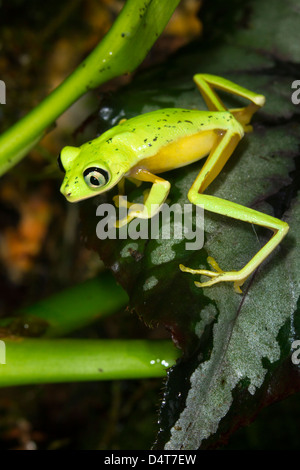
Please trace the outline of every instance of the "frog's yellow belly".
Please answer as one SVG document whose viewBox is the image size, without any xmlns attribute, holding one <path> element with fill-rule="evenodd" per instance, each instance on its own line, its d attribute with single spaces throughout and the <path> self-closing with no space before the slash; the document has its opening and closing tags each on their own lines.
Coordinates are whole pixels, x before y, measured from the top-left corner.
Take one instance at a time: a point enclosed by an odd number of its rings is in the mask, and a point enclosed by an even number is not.
<svg viewBox="0 0 300 470">
<path fill-rule="evenodd" d="M 206 131 L 202 131 L 190 136 L 181 137 L 175 141 L 161 148 L 158 153 L 153 156 L 148 157 L 142 160 L 138 165 L 155 174 L 178 168 L 192 163 L 208 155 L 211 150 L 220 139 L 223 132 L 218 130 L 208 130 Z"/>
</svg>

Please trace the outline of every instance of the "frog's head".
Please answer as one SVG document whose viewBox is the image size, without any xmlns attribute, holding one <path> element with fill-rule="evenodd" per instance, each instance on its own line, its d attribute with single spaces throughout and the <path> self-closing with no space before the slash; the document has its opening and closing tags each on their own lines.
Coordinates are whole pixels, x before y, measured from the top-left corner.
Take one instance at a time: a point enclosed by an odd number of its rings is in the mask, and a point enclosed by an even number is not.
<svg viewBox="0 0 300 470">
<path fill-rule="evenodd" d="M 62 171 L 65 171 L 65 177 L 60 190 L 69 202 L 75 202 L 95 196 L 109 190 L 119 182 L 127 171 L 124 164 L 122 164 L 122 158 L 111 158 L 107 156 L 104 158 L 98 157 L 99 153 L 86 144 L 78 148 L 76 147 L 64 147 L 58 158 L 58 163 Z"/>
</svg>

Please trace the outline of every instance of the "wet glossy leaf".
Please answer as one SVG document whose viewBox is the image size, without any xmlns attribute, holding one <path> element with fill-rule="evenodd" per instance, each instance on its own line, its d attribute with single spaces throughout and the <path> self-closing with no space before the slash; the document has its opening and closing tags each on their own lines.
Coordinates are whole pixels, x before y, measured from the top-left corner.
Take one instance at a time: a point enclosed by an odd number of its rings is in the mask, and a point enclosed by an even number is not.
<svg viewBox="0 0 300 470">
<path fill-rule="evenodd" d="M 218 445 L 239 426 L 250 421 L 262 407 L 298 390 L 300 385 L 298 366 L 291 362 L 292 345 L 299 333 L 297 306 L 299 295 L 299 254 L 297 247 L 299 232 L 299 204 L 295 197 L 299 176 L 295 163 L 299 150 L 299 108 L 291 103 L 291 85 L 299 59 L 297 50 L 291 43 L 298 39 L 292 28 L 299 15 L 295 2 L 272 2 L 272 28 L 284 36 L 281 43 L 278 35 L 270 32 L 267 1 L 228 2 L 237 9 L 231 32 L 225 30 L 211 40 L 209 30 L 203 40 L 188 47 L 167 64 L 137 76 L 132 84 L 115 97 L 117 116 L 122 109 L 127 117 L 163 107 L 206 108 L 192 82 L 193 73 L 202 72 L 218 74 L 266 95 L 267 104 L 254 120 L 254 132 L 244 138 L 218 178 L 210 185 L 206 192 L 287 220 L 291 227 L 288 237 L 245 284 L 242 295 L 236 294 L 230 284 L 201 289 L 195 287 L 193 276 L 179 272 L 179 262 L 194 268 L 207 266 L 207 255 L 213 256 L 223 269 L 240 269 L 271 236 L 267 230 L 228 218 L 205 212 L 205 244 L 201 250 L 187 251 L 184 239 L 159 240 L 155 239 L 97 240 L 95 208 L 104 200 L 111 201 L 111 195 L 85 202 L 82 210 L 85 235 L 89 246 L 95 249 L 129 293 L 131 305 L 148 325 L 163 324 L 171 331 L 173 339 L 184 352 L 183 360 L 170 371 L 161 412 L 161 428 L 156 447 L 171 449 L 211 448 Z M 186 204 L 188 191 L 203 163 L 198 163 L 163 175 L 171 182 L 170 203 Z M 128 187 L 128 199 L 136 201 L 142 196 L 143 188 Z M 226 96 L 225 101 L 230 108 L 241 105 L 240 101 Z M 210 15 L 219 16 L 220 1 L 209 9 Z"/>
</svg>

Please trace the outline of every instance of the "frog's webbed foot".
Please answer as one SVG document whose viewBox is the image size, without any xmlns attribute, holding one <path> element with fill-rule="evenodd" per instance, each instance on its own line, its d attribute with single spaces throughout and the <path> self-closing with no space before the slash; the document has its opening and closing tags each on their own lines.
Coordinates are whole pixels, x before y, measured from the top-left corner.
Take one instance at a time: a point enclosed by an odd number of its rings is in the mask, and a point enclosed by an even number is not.
<svg viewBox="0 0 300 470">
<path fill-rule="evenodd" d="M 181 264 L 179 266 L 182 272 L 187 272 L 193 274 L 198 274 L 213 278 L 211 280 L 204 282 L 199 282 L 195 281 L 195 285 L 198 287 L 208 287 L 220 282 L 234 282 L 234 291 L 240 294 L 242 293 L 240 288 L 244 283 L 248 276 L 241 271 L 236 271 L 226 272 L 221 269 L 217 263 L 212 257 L 208 257 L 207 261 L 210 265 L 216 271 L 211 271 L 203 269 L 192 269 L 185 266 Z"/>
</svg>

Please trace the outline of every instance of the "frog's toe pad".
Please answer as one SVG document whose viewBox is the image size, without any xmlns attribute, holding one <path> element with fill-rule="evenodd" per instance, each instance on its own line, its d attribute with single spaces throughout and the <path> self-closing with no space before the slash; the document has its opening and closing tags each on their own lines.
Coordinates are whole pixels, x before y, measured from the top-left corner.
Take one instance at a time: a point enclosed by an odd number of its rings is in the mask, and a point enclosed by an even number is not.
<svg viewBox="0 0 300 470">
<path fill-rule="evenodd" d="M 235 292 L 239 294 L 242 294 L 242 290 L 241 290 L 240 286 L 242 286 L 245 281 L 245 279 L 236 281 L 233 279 L 226 278 L 226 274 L 230 274 L 228 273 L 224 273 L 224 274 L 217 276 L 209 281 L 203 282 L 199 282 L 195 281 L 194 284 L 198 287 L 209 287 L 217 283 L 222 282 L 233 282 Z"/>
<path fill-rule="evenodd" d="M 181 264 L 179 266 L 182 272 L 187 272 L 193 274 L 203 275 L 212 278 L 209 280 L 204 282 L 200 282 L 196 281 L 194 282 L 197 287 L 209 287 L 220 282 L 234 282 L 234 291 L 240 294 L 242 293 L 240 287 L 245 282 L 246 278 L 242 276 L 240 272 L 226 272 L 221 269 L 217 263 L 211 256 L 207 260 L 211 267 L 217 271 L 211 271 L 203 269 L 192 269 L 185 266 Z"/>
</svg>

